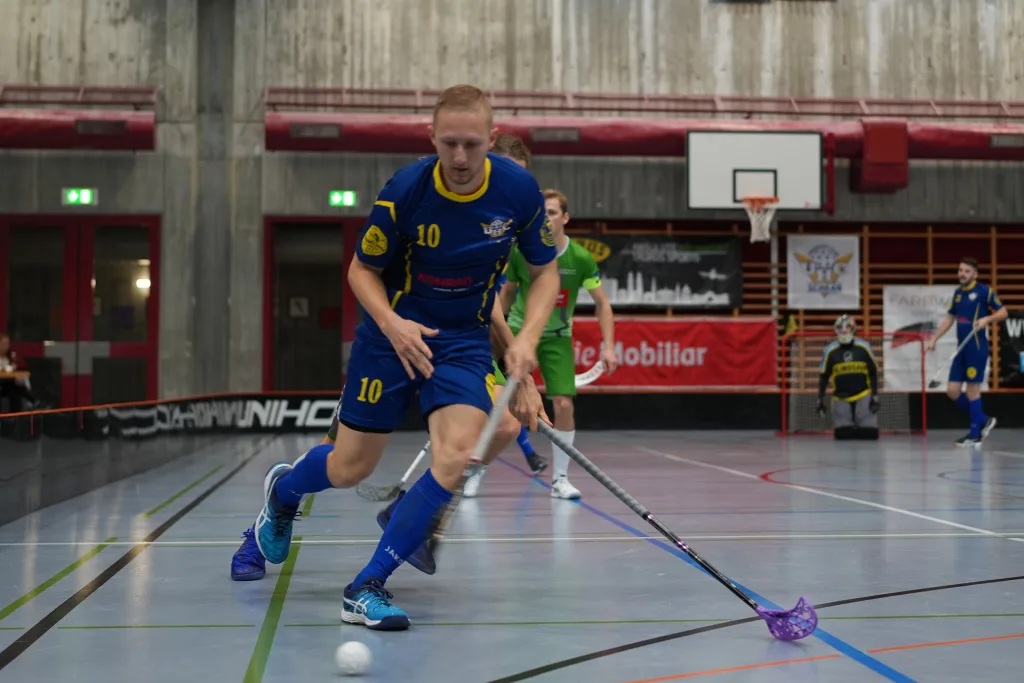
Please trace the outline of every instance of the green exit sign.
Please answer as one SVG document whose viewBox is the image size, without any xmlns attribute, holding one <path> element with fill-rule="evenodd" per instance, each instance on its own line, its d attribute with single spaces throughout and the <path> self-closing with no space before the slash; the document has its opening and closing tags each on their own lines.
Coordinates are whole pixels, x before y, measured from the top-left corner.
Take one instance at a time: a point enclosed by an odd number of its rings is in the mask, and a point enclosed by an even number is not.
<svg viewBox="0 0 1024 683">
<path fill-rule="evenodd" d="M 357 194 L 355 191 L 347 190 L 338 190 L 329 192 L 329 205 L 332 207 L 353 207 L 357 205 Z"/>
<path fill-rule="evenodd" d="M 95 188 L 64 188 L 62 195 L 62 204 L 66 206 L 71 205 L 97 205 L 97 192 Z"/>
</svg>

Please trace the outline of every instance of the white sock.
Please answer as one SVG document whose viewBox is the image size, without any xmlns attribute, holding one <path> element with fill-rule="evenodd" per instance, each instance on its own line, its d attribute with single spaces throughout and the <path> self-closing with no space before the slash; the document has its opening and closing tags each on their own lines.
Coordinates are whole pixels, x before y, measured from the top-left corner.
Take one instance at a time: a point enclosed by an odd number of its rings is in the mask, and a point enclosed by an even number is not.
<svg viewBox="0 0 1024 683">
<path fill-rule="evenodd" d="M 562 477 L 566 477 L 570 461 L 569 455 L 552 442 L 553 464 L 553 480 Z M 563 440 L 572 445 L 574 442 L 575 430 L 565 431 L 555 429 L 554 432 Z"/>
</svg>

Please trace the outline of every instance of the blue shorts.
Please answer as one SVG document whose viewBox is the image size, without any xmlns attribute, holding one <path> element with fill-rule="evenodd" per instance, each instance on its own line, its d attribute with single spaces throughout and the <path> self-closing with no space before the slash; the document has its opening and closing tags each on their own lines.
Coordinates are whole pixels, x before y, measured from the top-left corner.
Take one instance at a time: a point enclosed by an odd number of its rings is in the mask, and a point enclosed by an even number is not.
<svg viewBox="0 0 1024 683">
<path fill-rule="evenodd" d="M 949 383 L 982 383 L 985 378 L 985 373 L 989 358 L 989 350 L 987 345 L 980 348 L 970 342 L 953 360 L 950 368 Z"/>
<path fill-rule="evenodd" d="M 402 422 L 417 392 L 424 420 L 436 409 L 455 404 L 470 405 L 489 413 L 493 403 L 494 376 L 491 344 L 487 337 L 439 340 L 424 339 L 432 352 L 433 377 L 426 379 L 417 373 L 416 379 L 410 379 L 396 353 L 386 338 L 361 338 L 358 334 L 351 351 L 346 382 L 338 412 L 339 422 L 356 431 L 384 433 L 391 432 Z"/>
</svg>

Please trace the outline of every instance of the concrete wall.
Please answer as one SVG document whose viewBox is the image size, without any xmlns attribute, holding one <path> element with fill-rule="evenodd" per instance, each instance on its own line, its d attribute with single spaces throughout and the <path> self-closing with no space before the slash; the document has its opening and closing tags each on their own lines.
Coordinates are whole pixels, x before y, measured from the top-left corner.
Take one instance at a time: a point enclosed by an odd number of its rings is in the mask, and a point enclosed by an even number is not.
<svg viewBox="0 0 1024 683">
<path fill-rule="evenodd" d="M 1007 0 L 841 0 L 834 2 L 717 3 L 706 0 L 378 0 L 303 0 L 267 3 L 266 80 L 271 84 L 438 88 L 465 79 L 493 89 L 580 90 L 594 92 L 743 94 L 798 96 L 1024 99 L 1024 3 Z"/>
<path fill-rule="evenodd" d="M 143 0 L 0 0 L 0 83 L 159 86 L 159 152 L 147 154 L 42 153 L 0 152 L 0 213 L 60 213 L 59 188 L 78 184 L 99 187 L 102 214 L 159 214 L 162 218 L 161 395 L 259 389 L 261 372 L 262 215 L 327 215 L 326 196 L 329 189 L 352 188 L 367 201 L 404 158 L 393 157 L 262 154 L 262 89 L 267 85 L 439 87 L 466 80 L 491 89 L 566 90 L 641 93 L 691 93 L 1024 99 L 1024 3 L 1007 0 L 856 0 L 758 5 L 640 0 Z M 1020 166 L 914 164 L 911 189 L 892 195 L 850 195 L 843 168 L 837 180 L 838 220 L 1001 221 L 1024 216 Z M 565 188 L 580 218 L 687 218 L 683 160 L 539 158 L 536 170 L 542 184 Z"/>
</svg>

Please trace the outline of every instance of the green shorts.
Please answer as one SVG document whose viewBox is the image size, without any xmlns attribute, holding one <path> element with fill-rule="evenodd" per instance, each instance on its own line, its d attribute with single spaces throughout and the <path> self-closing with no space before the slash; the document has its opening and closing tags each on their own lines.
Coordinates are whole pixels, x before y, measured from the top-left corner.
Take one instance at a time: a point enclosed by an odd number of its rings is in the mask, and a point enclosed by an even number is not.
<svg viewBox="0 0 1024 683">
<path fill-rule="evenodd" d="M 571 337 L 542 337 L 537 347 L 537 354 L 539 367 L 545 388 L 545 396 L 576 396 L 574 351 Z M 513 329 L 514 334 L 518 334 L 519 330 Z"/>
<path fill-rule="evenodd" d="M 500 386 L 505 386 L 506 383 L 506 379 L 501 370 L 495 359 L 493 362 L 493 367 L 495 378 L 495 385 Z"/>
</svg>

